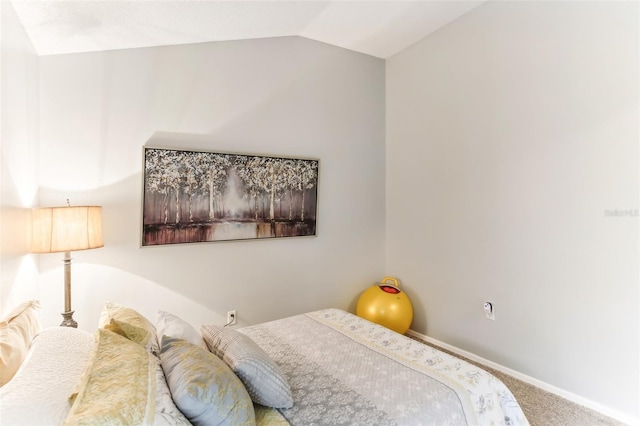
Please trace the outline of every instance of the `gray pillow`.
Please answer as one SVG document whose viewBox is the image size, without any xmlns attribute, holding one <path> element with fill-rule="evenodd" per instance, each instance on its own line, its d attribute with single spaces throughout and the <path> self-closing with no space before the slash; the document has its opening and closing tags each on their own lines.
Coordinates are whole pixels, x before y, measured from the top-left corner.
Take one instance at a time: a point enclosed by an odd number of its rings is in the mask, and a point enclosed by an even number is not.
<svg viewBox="0 0 640 426">
<path fill-rule="evenodd" d="M 254 403 L 275 408 L 291 408 L 293 404 L 292 392 L 284 374 L 278 365 L 270 358 L 266 352 L 247 336 L 234 330 L 212 325 L 202 325 L 201 332 L 204 341 L 209 350 L 220 358 L 233 370 L 243 383 Z"/>
<path fill-rule="evenodd" d="M 184 340 L 163 336 L 161 343 L 160 362 L 169 386 L 173 400 L 182 413 L 195 425 L 255 425 L 255 415 L 252 402 L 242 383 L 224 362 L 204 349 Z"/>
</svg>

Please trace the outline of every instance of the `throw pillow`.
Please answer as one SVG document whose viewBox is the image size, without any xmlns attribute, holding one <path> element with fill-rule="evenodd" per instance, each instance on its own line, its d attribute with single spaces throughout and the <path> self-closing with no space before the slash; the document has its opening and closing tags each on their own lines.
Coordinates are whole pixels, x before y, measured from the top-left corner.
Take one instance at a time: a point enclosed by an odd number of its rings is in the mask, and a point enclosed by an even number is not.
<svg viewBox="0 0 640 426">
<path fill-rule="evenodd" d="M 160 361 L 175 404 L 186 417 L 195 425 L 255 425 L 255 415 L 252 402 L 241 382 L 225 364 L 215 356 L 204 349 L 185 340 L 164 336 L 161 342 Z"/>
<path fill-rule="evenodd" d="M 33 300 L 21 304 L 7 315 L 0 323 L 0 387 L 11 380 L 24 360 L 33 339 L 40 330 L 40 322 L 36 311 L 40 306 L 38 300 Z"/>
<path fill-rule="evenodd" d="M 210 351 L 224 361 L 242 381 L 254 402 L 264 406 L 276 408 L 291 408 L 293 404 L 292 393 L 286 377 L 278 365 L 270 358 L 266 352 L 247 336 L 234 330 L 214 325 L 202 325 L 201 332 L 205 343 Z"/>
</svg>

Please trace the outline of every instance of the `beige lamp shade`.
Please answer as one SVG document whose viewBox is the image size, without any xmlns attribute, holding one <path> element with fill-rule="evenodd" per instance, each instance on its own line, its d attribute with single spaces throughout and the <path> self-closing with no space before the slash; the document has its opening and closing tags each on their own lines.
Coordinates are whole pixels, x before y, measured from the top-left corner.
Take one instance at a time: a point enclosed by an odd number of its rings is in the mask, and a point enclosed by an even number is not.
<svg viewBox="0 0 640 426">
<path fill-rule="evenodd" d="M 104 247 L 101 225 L 101 216 L 102 206 L 69 206 L 65 207 L 37 208 L 32 210 L 32 228 L 31 253 L 44 253 L 67 252 Z"/>
</svg>

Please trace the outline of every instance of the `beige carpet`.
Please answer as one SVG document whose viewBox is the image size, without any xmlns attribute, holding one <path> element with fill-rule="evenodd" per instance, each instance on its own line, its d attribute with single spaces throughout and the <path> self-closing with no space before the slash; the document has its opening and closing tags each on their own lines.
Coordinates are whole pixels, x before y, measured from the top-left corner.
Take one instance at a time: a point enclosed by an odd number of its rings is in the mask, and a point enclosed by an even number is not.
<svg viewBox="0 0 640 426">
<path fill-rule="evenodd" d="M 511 391 L 520 405 L 532 426 L 617 426 L 623 424 L 613 419 L 604 416 L 599 413 L 526 383 L 505 374 L 489 368 L 480 366 L 500 379 Z"/>
<path fill-rule="evenodd" d="M 532 426 L 623 426 L 624 424 L 585 407 L 571 402 L 565 399 L 519 380 L 502 372 L 492 369 L 460 356 L 442 348 L 416 338 L 424 343 L 437 348 L 480 367 L 496 376 L 511 390 Z"/>
</svg>

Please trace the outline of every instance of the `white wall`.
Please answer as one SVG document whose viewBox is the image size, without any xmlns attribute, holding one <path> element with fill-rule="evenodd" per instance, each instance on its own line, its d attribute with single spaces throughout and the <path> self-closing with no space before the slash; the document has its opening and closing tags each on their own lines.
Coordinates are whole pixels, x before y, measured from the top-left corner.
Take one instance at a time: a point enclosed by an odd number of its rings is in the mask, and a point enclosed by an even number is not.
<svg viewBox="0 0 640 426">
<path fill-rule="evenodd" d="M 387 61 L 387 272 L 401 277 L 417 308 L 413 329 L 603 405 L 624 416 L 638 419 L 639 335 L 639 270 L 638 217 L 609 217 L 605 211 L 639 209 L 638 102 L 638 2 L 489 2 Z M 483 300 L 495 304 L 495 321 L 484 320 Z"/>
<path fill-rule="evenodd" d="M 383 61 L 303 39 L 289 38 L 130 50 L 37 58 L 8 2 L 2 2 L 2 239 L 1 301 L 3 310 L 28 297 L 42 298 L 45 325 L 58 325 L 63 305 L 61 255 L 27 255 L 26 206 L 75 204 L 103 204 L 105 248 L 74 253 L 73 304 L 81 328 L 94 329 L 101 304 L 108 299 L 135 306 L 151 318 L 159 307 L 174 312 L 193 322 L 221 322 L 227 309 L 237 309 L 242 325 L 327 306 L 352 307 L 358 292 L 385 274 L 399 275 L 416 306 L 414 329 L 637 418 L 638 336 L 638 219 L 605 217 L 605 210 L 638 209 L 638 12 L 637 3 L 488 3 L 387 62 L 387 201 L 385 269 L 385 73 Z M 142 147 L 146 143 L 176 147 L 321 158 L 318 238 L 139 248 Z M 480 306 L 485 299 L 496 304 L 496 322 L 485 321 Z"/>
<path fill-rule="evenodd" d="M 254 323 L 330 306 L 349 308 L 359 293 L 384 275 L 384 137 L 384 61 L 306 39 L 285 38 L 202 44 L 40 57 L 40 205 L 63 205 L 67 197 L 74 205 L 102 204 L 105 248 L 73 253 L 73 306 L 81 328 L 95 329 L 102 304 L 107 300 L 128 304 L 153 318 L 158 307 L 175 313 L 196 324 L 225 321 L 227 310 L 237 309 L 240 324 Z M 320 159 L 318 237 L 140 248 L 142 176 L 142 146 L 146 145 L 231 152 L 268 154 Z M 62 309 L 62 270 L 58 255 L 40 255 L 41 285 L 49 305 L 42 310 L 51 323 L 57 323 Z"/>
<path fill-rule="evenodd" d="M 0 293 L 0 315 L 4 315 L 19 303 L 38 296 L 36 260 L 28 253 L 28 240 L 29 208 L 37 203 L 38 178 L 37 169 L 37 101 L 38 66 L 36 54 L 20 23 L 10 2 L 3 0 L 0 4 L 1 23 L 1 86 L 0 98 L 1 108 L 0 157 L 1 161 L 0 174 L 1 189 L 0 204 Z"/>
</svg>

